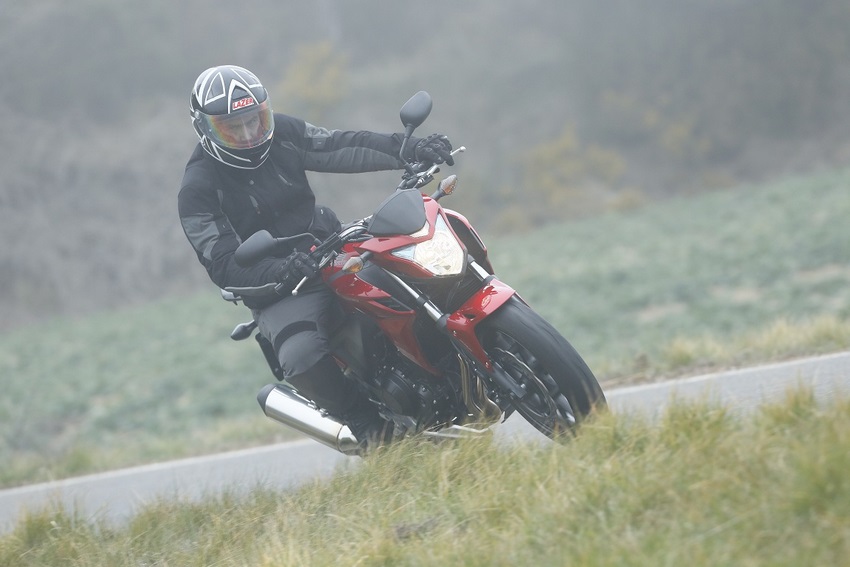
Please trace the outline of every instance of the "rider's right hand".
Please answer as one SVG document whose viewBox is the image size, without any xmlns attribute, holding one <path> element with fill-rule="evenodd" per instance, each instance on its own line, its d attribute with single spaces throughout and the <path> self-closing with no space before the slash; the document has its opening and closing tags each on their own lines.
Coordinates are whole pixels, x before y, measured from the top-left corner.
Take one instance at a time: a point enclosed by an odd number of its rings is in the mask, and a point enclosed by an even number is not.
<svg viewBox="0 0 850 567">
<path fill-rule="evenodd" d="M 438 164 L 445 163 L 450 166 L 454 165 L 454 160 L 451 154 L 453 148 L 447 136 L 440 134 L 432 134 L 416 142 L 414 149 L 414 156 L 417 162 L 429 162 L 432 164 Z"/>
</svg>

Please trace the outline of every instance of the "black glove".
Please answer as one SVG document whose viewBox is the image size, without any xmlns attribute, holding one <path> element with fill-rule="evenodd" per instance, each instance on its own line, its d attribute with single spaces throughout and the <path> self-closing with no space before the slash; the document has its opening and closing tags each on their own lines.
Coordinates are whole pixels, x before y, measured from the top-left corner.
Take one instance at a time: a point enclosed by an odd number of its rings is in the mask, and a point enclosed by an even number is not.
<svg viewBox="0 0 850 567">
<path fill-rule="evenodd" d="M 440 164 L 444 162 L 450 166 L 454 165 L 454 160 L 451 154 L 452 146 L 447 136 L 439 134 L 432 134 L 416 142 L 414 150 L 414 157 L 416 161 L 425 162 L 430 162 L 434 164 Z"/>
<path fill-rule="evenodd" d="M 277 281 L 281 283 L 294 286 L 298 284 L 303 277 L 310 278 L 318 273 L 319 268 L 317 262 L 307 253 L 298 251 L 294 251 L 290 256 L 283 260 L 276 272 L 275 276 Z"/>
</svg>

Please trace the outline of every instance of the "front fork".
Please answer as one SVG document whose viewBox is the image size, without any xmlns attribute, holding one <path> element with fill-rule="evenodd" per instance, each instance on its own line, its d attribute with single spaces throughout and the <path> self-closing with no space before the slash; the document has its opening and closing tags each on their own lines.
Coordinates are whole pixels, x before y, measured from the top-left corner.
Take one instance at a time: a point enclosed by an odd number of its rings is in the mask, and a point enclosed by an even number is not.
<svg viewBox="0 0 850 567">
<path fill-rule="evenodd" d="M 517 400 L 526 396 L 526 391 L 505 371 L 491 360 L 481 343 L 475 331 L 477 325 L 497 310 L 515 295 L 516 291 L 488 272 L 469 255 L 469 267 L 482 282 L 482 287 L 459 308 L 453 313 L 444 313 L 432 302 L 390 271 L 385 272 L 408 292 L 414 301 L 435 323 L 440 331 L 447 335 L 455 346 L 476 366 L 481 366 L 499 389 Z"/>
</svg>

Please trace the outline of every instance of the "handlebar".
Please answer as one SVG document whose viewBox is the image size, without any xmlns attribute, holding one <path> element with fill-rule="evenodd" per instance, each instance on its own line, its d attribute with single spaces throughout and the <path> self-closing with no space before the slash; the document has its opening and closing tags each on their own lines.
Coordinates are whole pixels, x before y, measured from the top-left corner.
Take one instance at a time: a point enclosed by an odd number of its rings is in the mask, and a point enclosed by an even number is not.
<svg viewBox="0 0 850 567">
<path fill-rule="evenodd" d="M 416 188 L 420 188 L 433 181 L 433 176 L 440 171 L 440 164 L 432 164 L 427 169 L 421 170 L 424 165 L 420 162 L 411 164 L 409 170 L 404 173 L 399 187 L 405 189 Z M 466 152 L 465 146 L 461 146 L 451 152 L 450 155 L 454 156 L 459 153 Z"/>
</svg>

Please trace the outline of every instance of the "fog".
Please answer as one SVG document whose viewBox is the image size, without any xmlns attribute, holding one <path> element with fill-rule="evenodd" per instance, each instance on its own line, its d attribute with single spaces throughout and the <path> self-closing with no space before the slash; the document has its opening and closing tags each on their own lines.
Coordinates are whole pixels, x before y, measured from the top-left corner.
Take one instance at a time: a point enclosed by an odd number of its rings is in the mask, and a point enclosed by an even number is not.
<svg viewBox="0 0 850 567">
<path fill-rule="evenodd" d="M 251 0 L 237 4 L 158 0 L 148 2 L 37 0 L 5 6 L 0 14 L 0 150 L 3 174 L 0 184 L 0 330 L 60 315 L 73 315 L 212 288 L 181 230 L 176 213 L 176 197 L 185 163 L 197 141 L 187 117 L 188 94 L 196 76 L 207 67 L 228 63 L 251 68 L 269 89 L 274 109 L 329 128 L 398 131 L 398 108 L 414 92 L 427 89 L 434 98 L 434 111 L 420 133 L 441 132 L 469 148 L 453 171 L 461 177 L 460 193 L 452 203 L 486 233 L 502 233 L 599 214 L 628 202 L 633 207 L 672 196 L 720 189 L 850 163 L 850 6 L 844 0 L 749 2 L 745 0 L 545 1 L 486 0 L 416 3 L 327 0 L 301 3 Z M 317 195 L 345 218 L 366 215 L 395 184 L 394 172 L 370 175 L 312 177 Z"/>
</svg>

